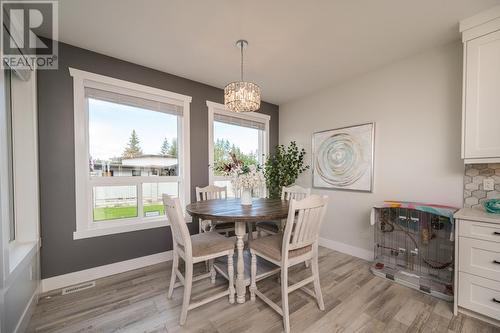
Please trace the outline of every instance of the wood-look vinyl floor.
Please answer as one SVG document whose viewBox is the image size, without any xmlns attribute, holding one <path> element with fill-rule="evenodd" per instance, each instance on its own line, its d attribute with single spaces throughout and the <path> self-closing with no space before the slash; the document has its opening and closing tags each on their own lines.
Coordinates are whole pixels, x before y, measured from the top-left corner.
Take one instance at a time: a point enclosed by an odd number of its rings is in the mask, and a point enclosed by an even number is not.
<svg viewBox="0 0 500 333">
<path fill-rule="evenodd" d="M 188 312 L 187 324 L 181 328 L 178 324 L 182 299 L 182 288 L 177 288 L 171 301 L 166 298 L 170 272 L 170 263 L 164 263 L 98 280 L 95 288 L 63 296 L 56 291 L 42 295 L 29 325 L 28 332 L 218 332 L 282 332 L 282 318 L 258 298 L 255 302 L 248 301 L 244 304 L 232 305 L 224 298 Z M 451 304 L 375 276 L 369 270 L 369 262 L 341 253 L 321 248 L 319 268 L 326 311 L 320 311 L 312 298 L 301 291 L 290 293 L 291 332 L 444 332 L 448 333 L 469 332 L 500 332 L 498 328 L 465 315 L 453 316 Z M 215 285 L 211 285 L 209 280 L 195 282 L 193 289 L 193 301 L 227 288 L 227 282 L 219 276 Z M 276 278 L 272 277 L 258 283 L 258 288 L 275 301 L 280 300 L 280 288 Z M 309 272 L 300 264 L 290 270 L 292 279 L 299 279 Z M 204 265 L 199 265 L 198 270 L 204 269 Z"/>
</svg>

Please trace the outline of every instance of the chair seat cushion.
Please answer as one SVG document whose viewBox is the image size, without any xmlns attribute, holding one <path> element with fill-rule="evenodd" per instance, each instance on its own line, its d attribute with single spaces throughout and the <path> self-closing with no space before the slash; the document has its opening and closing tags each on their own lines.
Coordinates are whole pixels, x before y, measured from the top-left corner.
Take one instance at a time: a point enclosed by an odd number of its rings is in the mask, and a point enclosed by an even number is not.
<svg viewBox="0 0 500 333">
<path fill-rule="evenodd" d="M 280 261 L 282 257 L 281 255 L 283 236 L 280 232 L 280 234 L 273 235 L 259 238 L 254 240 L 250 243 L 250 248 L 256 252 L 275 260 Z M 312 250 L 312 246 L 310 245 L 305 247 L 289 251 L 289 258 L 293 258 L 306 253 Z"/>
<path fill-rule="evenodd" d="M 278 233 L 279 231 L 279 227 L 278 222 L 270 221 L 264 221 L 266 222 L 261 222 L 257 223 L 257 228 L 260 229 L 261 229 L 275 233 Z"/>
<path fill-rule="evenodd" d="M 193 257 L 198 257 L 205 256 L 234 249 L 235 244 L 233 239 L 225 237 L 215 232 L 205 232 L 191 236 L 192 247 L 192 251 Z"/>
</svg>

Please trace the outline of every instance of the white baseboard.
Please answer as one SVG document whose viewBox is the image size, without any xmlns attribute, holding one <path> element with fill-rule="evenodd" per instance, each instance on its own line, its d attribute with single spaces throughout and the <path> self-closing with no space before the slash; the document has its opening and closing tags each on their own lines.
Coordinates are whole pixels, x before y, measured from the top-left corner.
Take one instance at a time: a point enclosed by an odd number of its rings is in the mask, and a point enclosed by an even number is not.
<svg viewBox="0 0 500 333">
<path fill-rule="evenodd" d="M 500 327 L 500 320 L 497 320 L 495 319 L 467 309 L 460 307 L 458 309 L 459 314 L 460 313 L 462 313 L 469 316 L 486 322 L 494 326 L 499 327 Z"/>
<path fill-rule="evenodd" d="M 172 250 L 164 252 L 101 266 L 44 279 L 41 281 L 42 289 L 42 293 L 97 279 L 156 264 L 167 261 L 172 260 Z M 320 238 L 319 245 L 331 249 L 361 258 L 369 261 L 373 260 L 373 253 L 365 249 L 353 246 L 343 243 L 323 238 Z"/>
<path fill-rule="evenodd" d="M 172 251 L 168 251 L 146 256 L 132 259 L 79 271 L 57 276 L 48 278 L 42 280 L 42 292 L 45 292 L 70 286 L 88 281 L 90 281 L 101 278 L 152 265 L 168 261 L 172 259 Z"/>
<path fill-rule="evenodd" d="M 363 259 L 369 261 L 373 261 L 374 257 L 373 252 L 368 250 L 340 242 L 331 240 L 324 238 L 319 238 L 319 245 L 324 247 L 344 253 Z"/>
<path fill-rule="evenodd" d="M 22 314 L 21 317 L 14 330 L 14 333 L 18 333 L 25 332 L 28 327 L 30 321 L 36 305 L 38 302 L 38 298 L 40 291 L 40 285 L 35 291 L 31 297 Z"/>
</svg>

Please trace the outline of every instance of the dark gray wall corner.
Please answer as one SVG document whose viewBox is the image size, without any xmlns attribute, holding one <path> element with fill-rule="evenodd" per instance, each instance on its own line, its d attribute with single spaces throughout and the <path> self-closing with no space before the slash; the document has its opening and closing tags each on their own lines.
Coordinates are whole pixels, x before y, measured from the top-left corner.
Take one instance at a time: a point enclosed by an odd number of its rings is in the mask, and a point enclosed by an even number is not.
<svg viewBox="0 0 500 333">
<path fill-rule="evenodd" d="M 208 120 L 206 100 L 223 103 L 223 91 L 217 88 L 76 47 L 59 42 L 59 70 L 38 70 L 39 154 L 41 229 L 43 243 L 41 250 L 41 267 L 42 279 L 50 277 L 170 250 L 172 246 L 170 228 L 165 227 L 78 240 L 72 240 L 75 229 L 75 190 L 74 157 L 73 103 L 73 83 L 69 73 L 68 66 L 74 68 L 192 96 L 190 109 L 191 171 L 192 200 L 194 200 L 194 186 L 208 184 Z M 270 145 L 272 149 L 278 144 L 279 132 L 279 121 L 278 106 L 263 102 L 260 112 L 271 115 L 270 130 Z M 197 223 L 193 223 L 189 226 L 192 233 L 197 232 Z"/>
</svg>

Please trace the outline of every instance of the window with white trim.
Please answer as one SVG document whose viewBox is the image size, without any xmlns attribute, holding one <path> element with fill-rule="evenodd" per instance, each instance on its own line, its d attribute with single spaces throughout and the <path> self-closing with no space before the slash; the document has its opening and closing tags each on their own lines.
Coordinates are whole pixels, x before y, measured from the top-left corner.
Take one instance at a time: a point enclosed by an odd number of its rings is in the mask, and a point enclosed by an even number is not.
<svg viewBox="0 0 500 333">
<path fill-rule="evenodd" d="M 2 235 L 3 251 L 8 255 L 4 257 L 4 271 L 10 274 L 21 264 L 26 257 L 35 255 L 38 249 L 39 241 L 38 152 L 36 81 L 36 71 L 26 70 L 21 74 L 18 69 L 10 69 L 6 67 L 0 74 L 1 99 L 4 106 L 0 108 L 0 227 Z"/>
<path fill-rule="evenodd" d="M 235 193 L 232 189 L 230 178 L 217 171 L 217 166 L 230 161 L 230 153 L 234 153 L 238 159 L 243 160 L 246 165 L 252 164 L 263 165 L 269 150 L 269 124 L 270 116 L 259 113 L 238 113 L 230 112 L 225 109 L 224 105 L 207 101 L 209 113 L 209 157 L 210 169 L 209 173 L 210 183 L 219 186 L 228 186 L 228 197 L 234 197 Z"/>
<path fill-rule="evenodd" d="M 16 237 L 15 203 L 14 202 L 14 172 L 13 149 L 12 103 L 12 76 L 13 71 L 9 68 L 4 68 L 4 88 L 6 119 L 7 150 L 7 166 L 9 198 L 9 214 L 10 218 L 9 223 L 9 242 L 15 241 Z"/>
<path fill-rule="evenodd" d="M 75 113 L 75 155 L 77 222 L 74 238 L 83 238 L 164 226 L 167 222 L 162 202 L 162 194 L 168 194 L 180 198 L 183 205 L 190 202 L 189 163 L 189 105 L 192 97 L 70 68 L 70 72 L 74 79 Z"/>
</svg>

